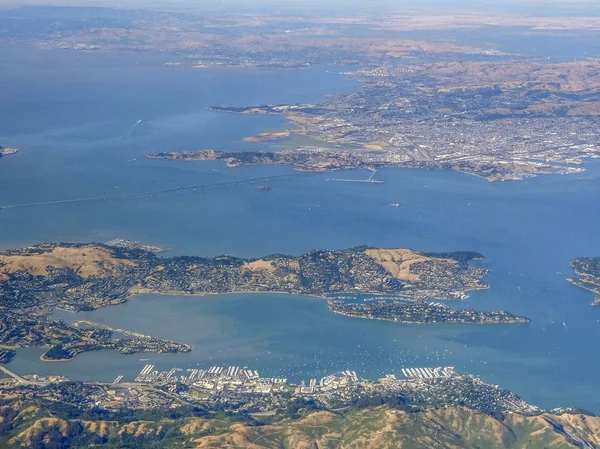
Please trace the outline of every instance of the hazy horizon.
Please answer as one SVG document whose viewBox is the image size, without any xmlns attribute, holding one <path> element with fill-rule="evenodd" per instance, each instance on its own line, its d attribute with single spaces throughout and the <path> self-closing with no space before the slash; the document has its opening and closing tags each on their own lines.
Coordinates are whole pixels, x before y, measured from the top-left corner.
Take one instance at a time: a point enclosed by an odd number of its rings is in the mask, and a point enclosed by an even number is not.
<svg viewBox="0 0 600 449">
<path fill-rule="evenodd" d="M 364 0 L 333 0 L 325 4 L 318 0 L 204 0 L 200 3 L 194 0 L 0 0 L 0 8 L 15 8 L 25 6 L 88 7 L 103 7 L 125 9 L 145 9 L 191 11 L 214 10 L 225 10 L 234 6 L 237 12 L 245 12 L 265 8 L 301 10 L 333 10 L 337 12 L 384 9 L 385 10 L 426 10 L 433 13 L 442 11 L 471 12 L 516 12 L 528 14 L 553 15 L 561 13 L 580 14 L 587 14 L 600 11 L 598 2 L 590 0 L 528 0 L 524 1 L 512 0 L 467 0 L 463 1 L 449 0 L 424 0 L 416 2 L 412 0 L 373 0 L 365 4 Z"/>
</svg>

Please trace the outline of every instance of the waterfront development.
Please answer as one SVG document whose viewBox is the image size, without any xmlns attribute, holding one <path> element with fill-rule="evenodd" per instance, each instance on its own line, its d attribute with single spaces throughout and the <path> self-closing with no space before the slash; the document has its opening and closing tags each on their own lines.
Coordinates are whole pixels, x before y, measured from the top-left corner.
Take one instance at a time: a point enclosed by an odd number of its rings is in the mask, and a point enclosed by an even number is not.
<svg viewBox="0 0 600 449">
<path fill-rule="evenodd" d="M 37 393 L 50 398 L 72 385 L 79 394 L 88 397 L 78 406 L 112 409 L 159 409 L 174 408 L 183 404 L 205 406 L 209 410 L 221 410 L 236 413 L 280 413 L 295 402 L 303 403 L 310 399 L 315 409 L 330 410 L 355 407 L 361 401 L 389 401 L 408 407 L 462 406 L 486 413 L 515 413 L 525 415 L 540 414 L 543 410 L 527 403 L 512 393 L 497 386 L 487 384 L 472 376 L 457 373 L 453 367 L 421 368 L 404 368 L 397 374 L 388 374 L 377 380 L 361 379 L 355 371 L 349 369 L 317 379 L 302 380 L 297 384 L 289 383 L 287 378 L 262 378 L 258 371 L 247 368 L 215 366 L 205 369 L 183 369 L 174 367 L 167 371 L 156 371 L 154 364 L 144 366 L 133 381 L 120 375 L 111 384 L 89 383 L 71 383 L 68 379 L 57 377 L 49 379 L 35 375 L 24 378 L 6 370 L 13 378 L 13 382 L 0 384 L 0 395 L 16 393 L 26 398 L 41 387 L 48 388 L 47 392 Z"/>
<path fill-rule="evenodd" d="M 424 368 L 403 368 L 401 375 L 389 374 L 376 382 L 359 378 L 355 371 L 348 369 L 336 374 L 330 374 L 320 379 L 303 380 L 297 385 L 289 384 L 286 378 L 262 378 L 256 370 L 232 366 L 228 367 L 213 366 L 207 370 L 188 369 L 185 374 L 179 374 L 184 370 L 176 368 L 161 372 L 154 370 L 154 365 L 146 365 L 136 378 L 136 382 L 151 384 L 178 394 L 186 401 L 205 401 L 214 406 L 217 402 L 226 407 L 236 404 L 234 408 L 256 412 L 274 411 L 282 407 L 289 398 L 286 393 L 300 398 L 307 397 L 318 403 L 322 409 L 330 409 L 348 407 L 362 399 L 379 397 L 386 398 L 400 397 L 408 404 L 436 404 L 455 405 L 458 398 L 469 408 L 525 414 L 539 413 L 541 409 L 530 405 L 508 392 L 496 386 L 486 385 L 478 379 L 456 373 L 452 367 Z"/>
<path fill-rule="evenodd" d="M 485 324 L 527 323 L 531 321 L 527 318 L 515 316 L 503 311 L 486 312 L 466 309 L 455 310 L 443 304 L 435 303 L 399 301 L 387 302 L 381 301 L 375 304 L 363 304 L 336 302 L 330 301 L 329 306 L 333 312 L 346 316 L 404 323 L 419 323 L 423 324 L 436 323 L 470 323 Z"/>
<path fill-rule="evenodd" d="M 65 378 L 32 376 L 23 378 L 3 368 L 14 380 L 0 382 L 0 413 L 18 426 L 5 426 L 3 433 L 9 445 L 34 448 L 42 435 L 47 446 L 67 440 L 92 445 L 111 443 L 124 447 L 134 444 L 147 445 L 159 440 L 162 446 L 181 445 L 181 441 L 226 448 L 232 440 L 236 447 L 278 447 L 283 440 L 292 447 L 312 441 L 331 441 L 336 447 L 348 437 L 348 432 L 357 432 L 357 440 L 374 434 L 378 446 L 384 441 L 397 444 L 401 441 L 419 442 L 417 447 L 425 448 L 432 435 L 445 441 L 470 442 L 472 431 L 486 435 L 475 437 L 473 443 L 494 447 L 536 441 L 543 435 L 543 440 L 563 447 L 593 447 L 598 440 L 594 429 L 600 420 L 585 410 L 570 408 L 544 410 L 527 403 L 513 393 L 469 375 L 458 373 L 451 367 L 427 367 L 401 368 L 402 374 L 389 374 L 377 380 L 362 379 L 351 369 L 294 384 L 283 378 L 264 378 L 256 369 L 220 366 L 183 370 L 175 367 L 161 373 L 151 364 L 144 366 L 134 381 L 118 376 L 111 384 L 72 382 Z"/>
<path fill-rule="evenodd" d="M 121 88 L 94 89 L 105 76 L 81 66 L 78 71 L 79 82 L 67 89 L 60 82 L 60 69 L 41 80 L 34 72 L 7 74 L 8 97 L 2 107 L 3 125 L 0 142 L 21 151 L 0 161 L 0 205 L 10 205 L 170 190 L 156 195 L 1 210 L 1 245 L 14 250 L 45 242 L 107 242 L 119 238 L 171 249 L 167 258 L 189 255 L 210 258 L 225 254 L 252 260 L 268 254 L 287 254 L 299 257 L 317 248 L 341 250 L 367 244 L 380 248 L 412 248 L 428 254 L 473 249 L 486 258 L 471 265 L 489 271 L 484 280 L 492 288 L 472 291 L 464 302 L 446 304 L 455 309 L 504 310 L 532 320 L 525 325 L 469 326 L 456 323 L 424 326 L 354 318 L 329 313 L 327 301 L 277 294 L 229 295 L 196 297 L 140 295 L 126 303 L 89 312 L 54 312 L 65 323 L 83 320 L 191 346 L 193 351 L 184 353 L 123 355 L 103 350 L 80 353 L 69 361 L 49 364 L 38 359 L 47 349 L 19 348 L 8 366 L 18 374 L 62 374 L 76 380 L 113 381 L 119 374 L 131 379 L 149 362 L 162 372 L 176 365 L 188 370 L 213 365 L 251 366 L 267 377 L 286 378 L 295 383 L 350 368 L 370 380 L 405 367 L 451 365 L 516 392 L 530 403 L 549 408 L 561 405 L 577 405 L 597 411 L 597 357 L 592 347 L 598 333 L 598 318 L 590 305 L 590 293 L 566 282 L 573 274 L 570 264 L 575 258 L 600 255 L 595 229 L 600 217 L 594 205 L 598 192 L 598 162 L 582 160 L 586 172 L 565 176 L 548 176 L 511 183 L 493 183 L 456 172 L 379 168 L 375 178 L 385 183 L 326 182 L 329 178 L 367 179 L 372 173 L 362 169 L 339 174 L 321 173 L 275 178 L 297 173 L 282 165 L 252 165 L 228 169 L 223 161 L 193 162 L 147 159 L 148 153 L 204 148 L 226 151 L 263 151 L 268 142 L 243 141 L 245 137 L 288 126 L 280 115 L 223 114 L 204 108 L 216 105 L 231 105 L 317 103 L 329 92 L 347 93 L 355 89 L 355 82 L 337 73 L 345 69 L 316 67 L 301 71 L 263 72 L 143 68 L 146 84 L 137 83 L 143 69 L 121 61 L 105 71 L 121 81 Z M 58 118 L 26 107 L 23 98 L 56 105 L 59 99 L 50 92 L 75 105 Z M 177 187 L 234 182 L 210 191 L 181 190 Z M 93 112 L 76 104 L 81 95 L 95 105 Z M 125 138 L 120 138 L 141 118 L 145 119 Z M 30 120 L 19 119 L 14 110 L 24 110 Z M 237 181 L 252 178 L 265 180 L 235 185 Z M 86 55 L 61 55 L 77 62 Z M 213 89 L 216 81 L 230 87 L 223 90 Z M 31 92 L 26 81 L 34 79 L 37 87 Z M 267 194 L 256 187 L 267 184 L 272 188 Z M 149 98 L 142 106 L 136 98 Z"/>
</svg>

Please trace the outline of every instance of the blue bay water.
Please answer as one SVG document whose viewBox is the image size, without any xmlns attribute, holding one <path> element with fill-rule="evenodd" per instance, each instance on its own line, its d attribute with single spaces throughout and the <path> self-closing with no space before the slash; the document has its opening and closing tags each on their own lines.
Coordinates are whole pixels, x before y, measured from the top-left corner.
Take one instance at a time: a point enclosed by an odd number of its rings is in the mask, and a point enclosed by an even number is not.
<svg viewBox="0 0 600 449">
<path fill-rule="evenodd" d="M 399 370 L 403 366 L 450 365 L 512 390 L 527 400 L 544 407 L 576 405 L 600 412 L 597 373 L 600 361 L 595 345 L 600 335 L 600 310 L 590 307 L 593 295 L 566 282 L 573 257 L 600 255 L 600 240 L 597 236 L 600 219 L 600 163 L 591 161 L 583 175 L 542 177 L 525 181 L 494 183 L 459 173 L 416 170 L 380 170 L 376 175 L 385 185 L 329 182 L 330 174 L 309 174 L 267 181 L 273 190 L 261 191 L 252 184 L 126 200 L 84 202 L 0 211 L 0 247 L 16 247 L 44 241 L 105 241 L 119 236 L 165 246 L 174 254 L 258 256 L 273 253 L 300 254 L 315 248 L 344 248 L 364 244 L 385 247 L 407 247 L 425 251 L 476 250 L 487 256 L 481 264 L 490 269 L 490 289 L 473 293 L 463 306 L 506 310 L 531 317 L 533 323 L 521 326 L 405 325 L 348 318 L 331 314 L 321 299 L 272 294 L 189 297 L 141 295 L 124 305 L 84 314 L 58 314 L 65 319 L 88 319 L 195 345 L 192 354 L 123 356 L 105 351 L 83 354 L 64 364 L 39 362 L 40 349 L 23 349 L 10 365 L 17 373 L 63 373 L 75 379 L 112 381 L 119 373 L 131 378 L 148 362 L 161 368 L 207 366 L 216 363 L 246 365 L 261 372 L 297 380 L 350 368 L 369 378 Z M 243 137 L 286 125 L 282 117 L 221 114 L 205 110 L 205 106 L 319 101 L 325 94 L 353 91 L 355 84 L 323 67 L 295 71 L 194 70 L 165 67 L 150 61 L 120 57 L 95 67 L 86 58 L 66 52 L 18 65 L 2 77 L 3 101 L 0 105 L 0 145 L 20 147 L 20 154 L 0 159 L 0 205 L 153 191 L 189 185 L 295 173 L 290 167 L 263 166 L 228 169 L 219 162 L 195 163 L 146 159 L 145 154 L 157 151 L 206 148 L 244 150 L 264 148 L 267 144 L 243 142 Z M 57 60 L 65 61 L 64 69 L 33 71 L 27 68 Z M 344 177 L 367 178 L 367 173 L 353 170 Z"/>
</svg>

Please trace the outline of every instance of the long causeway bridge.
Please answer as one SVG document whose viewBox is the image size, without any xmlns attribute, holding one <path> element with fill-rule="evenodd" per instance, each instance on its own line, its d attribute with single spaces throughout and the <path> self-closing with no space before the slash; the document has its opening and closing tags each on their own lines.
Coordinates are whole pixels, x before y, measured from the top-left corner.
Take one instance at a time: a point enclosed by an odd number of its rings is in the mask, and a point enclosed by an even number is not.
<svg viewBox="0 0 600 449">
<path fill-rule="evenodd" d="M 123 200 L 130 200 L 140 198 L 164 195 L 169 194 L 192 190 L 194 191 L 210 189 L 222 187 L 233 186 L 277 179 L 300 176 L 305 173 L 295 173 L 293 174 L 248 178 L 239 180 L 206 184 L 196 184 L 148 192 L 132 194 L 123 194 L 93 197 L 69 199 L 41 202 L 26 203 L 0 206 L 0 210 L 5 209 L 27 208 L 54 205 L 98 201 Z"/>
</svg>

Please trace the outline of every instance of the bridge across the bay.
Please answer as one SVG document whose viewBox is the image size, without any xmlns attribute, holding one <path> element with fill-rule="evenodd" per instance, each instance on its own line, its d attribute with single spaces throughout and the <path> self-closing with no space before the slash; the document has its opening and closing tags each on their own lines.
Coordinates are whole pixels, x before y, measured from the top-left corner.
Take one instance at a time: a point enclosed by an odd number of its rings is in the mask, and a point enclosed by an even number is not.
<svg viewBox="0 0 600 449">
<path fill-rule="evenodd" d="M 133 194 L 123 194 L 93 197 L 68 199 L 51 201 L 27 203 L 0 206 L 0 210 L 5 209 L 26 208 L 53 205 L 62 204 L 77 203 L 97 201 L 122 200 L 130 200 L 140 198 L 156 196 L 192 190 L 199 190 L 203 191 L 207 189 L 245 184 L 268 181 L 275 179 L 287 178 L 302 175 L 302 173 L 296 173 L 292 174 L 249 178 L 223 182 L 204 184 L 198 184 L 183 186 L 160 190 Z"/>
</svg>

